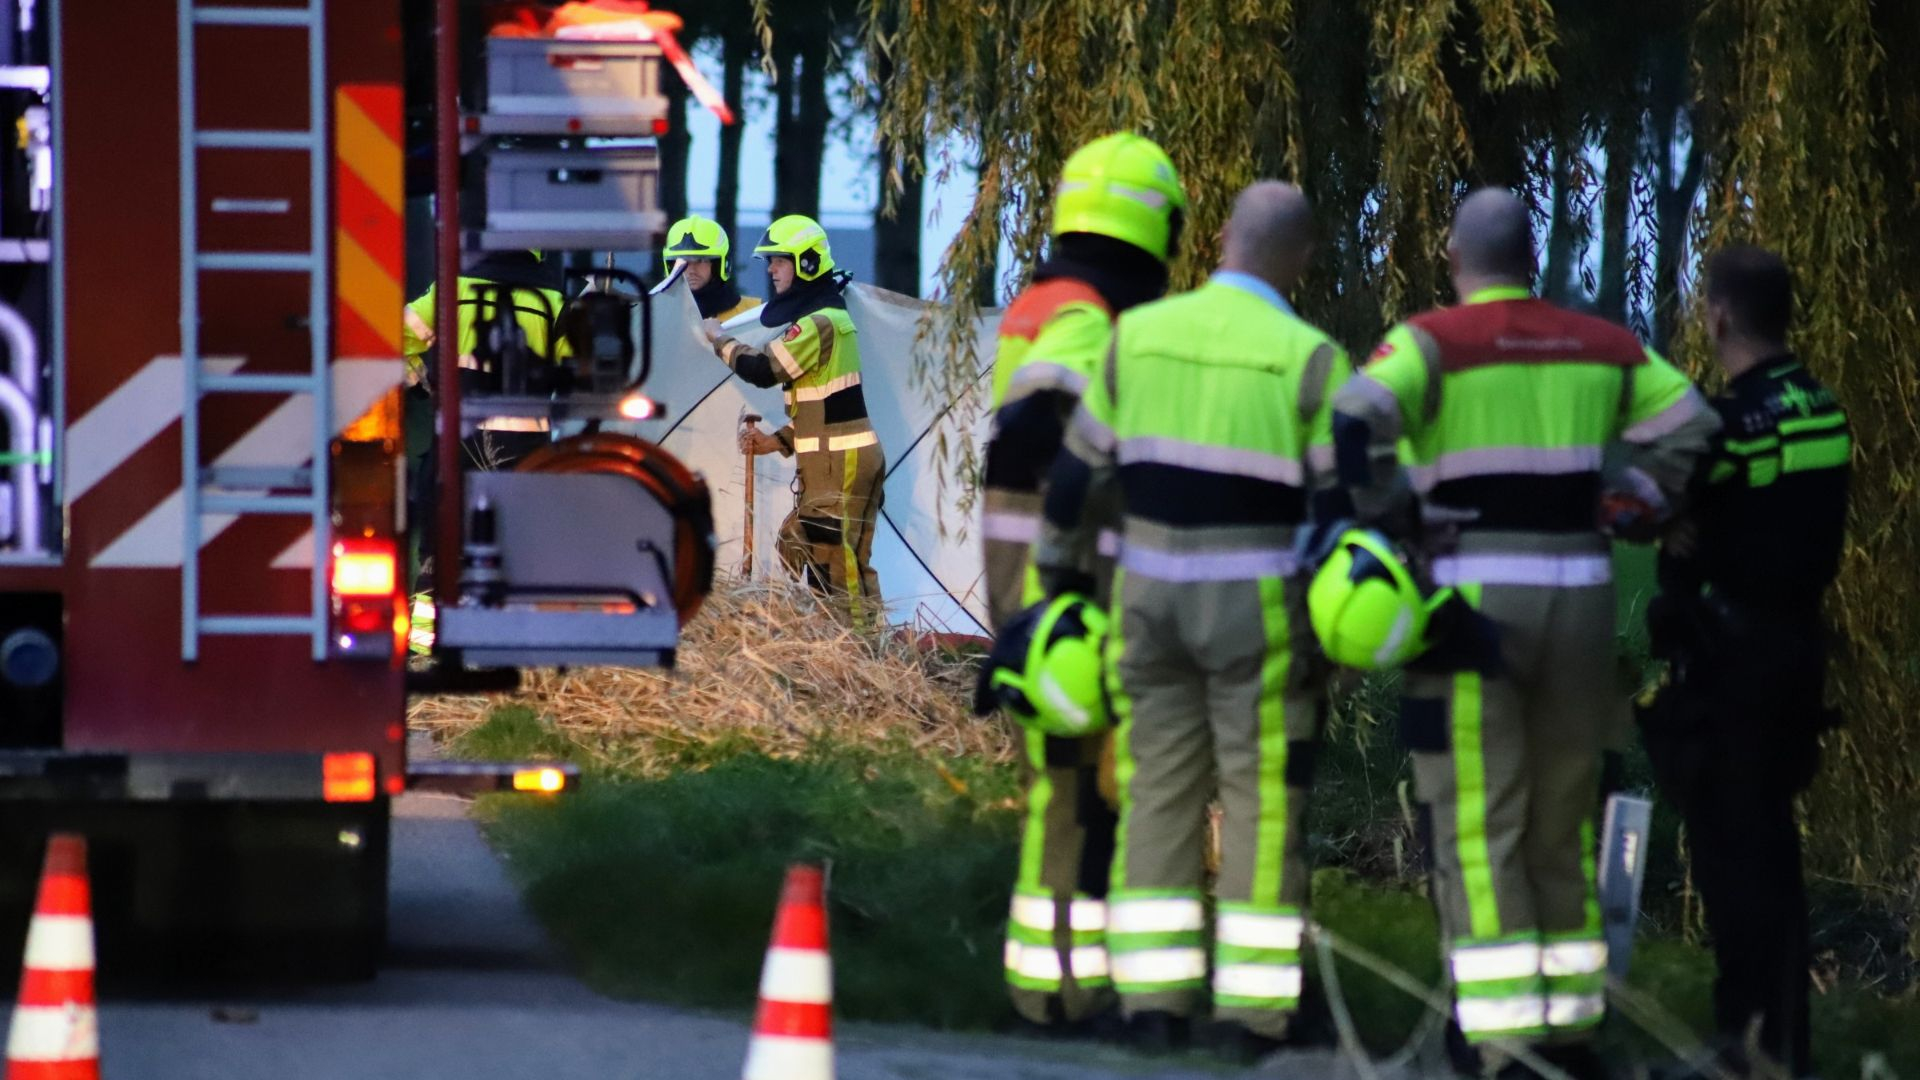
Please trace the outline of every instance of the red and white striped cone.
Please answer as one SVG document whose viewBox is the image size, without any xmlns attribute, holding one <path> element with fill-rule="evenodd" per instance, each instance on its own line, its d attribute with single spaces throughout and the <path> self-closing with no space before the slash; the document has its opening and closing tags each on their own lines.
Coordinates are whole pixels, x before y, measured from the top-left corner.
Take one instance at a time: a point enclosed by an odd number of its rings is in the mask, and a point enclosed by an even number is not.
<svg viewBox="0 0 1920 1080">
<path fill-rule="evenodd" d="M 796 864 L 789 868 L 760 982 L 758 1011 L 743 1073 L 743 1080 L 831 1080 L 834 1076 L 831 1013 L 832 984 L 824 895 L 824 870 L 818 865 Z"/>
<path fill-rule="evenodd" d="M 94 985 L 95 956 L 85 838 L 63 832 L 50 838 L 36 906 L 28 931 L 21 984 L 7 1044 L 5 1080 L 100 1080 L 98 1033 Z"/>
</svg>

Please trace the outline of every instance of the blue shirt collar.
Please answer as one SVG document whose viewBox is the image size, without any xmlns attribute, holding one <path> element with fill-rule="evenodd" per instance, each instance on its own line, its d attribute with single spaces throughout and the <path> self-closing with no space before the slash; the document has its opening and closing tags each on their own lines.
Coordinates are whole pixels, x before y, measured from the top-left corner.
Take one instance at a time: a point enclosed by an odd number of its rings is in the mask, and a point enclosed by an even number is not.
<svg viewBox="0 0 1920 1080">
<path fill-rule="evenodd" d="M 1294 314 L 1294 310 L 1282 294 L 1264 280 L 1245 272 L 1221 269 L 1214 272 L 1210 278 L 1211 282 L 1230 286 L 1252 294 L 1262 299 L 1283 312 L 1290 315 Z"/>
</svg>

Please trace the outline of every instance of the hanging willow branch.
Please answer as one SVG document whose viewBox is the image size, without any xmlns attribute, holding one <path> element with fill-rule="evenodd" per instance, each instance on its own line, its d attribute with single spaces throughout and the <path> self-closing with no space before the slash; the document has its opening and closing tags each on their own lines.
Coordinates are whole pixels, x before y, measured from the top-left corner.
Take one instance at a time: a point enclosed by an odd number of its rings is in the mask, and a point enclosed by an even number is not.
<svg viewBox="0 0 1920 1080">
<path fill-rule="evenodd" d="M 870 0 L 895 66 L 879 131 L 903 155 L 929 148 L 928 171 L 977 166 L 980 182 L 962 228 L 940 263 L 940 294 L 952 302 L 929 328 L 927 387 L 944 395 L 978 372 L 968 302 L 982 276 L 1002 271 L 1001 296 L 1022 280 L 1044 247 L 1049 195 L 1065 156 L 1083 140 L 1124 127 L 1161 140 L 1182 172 L 1193 207 L 1175 282 L 1190 285 L 1211 265 L 1225 211 L 1238 188 L 1258 176 L 1298 179 L 1314 200 L 1321 224 L 1320 254 L 1297 298 L 1302 311 L 1364 355 L 1387 323 L 1450 297 L 1442 254 L 1453 205 L 1468 185 L 1494 180 L 1521 188 L 1557 236 L 1555 272 L 1595 293 L 1623 296 L 1642 325 L 1659 303 L 1656 234 L 1689 239 L 1674 257 L 1689 258 L 1738 238 L 1776 247 L 1799 273 L 1803 316 L 1795 344 L 1852 411 L 1858 445 L 1853 531 L 1835 607 L 1845 647 L 1835 688 L 1851 719 L 1829 774 L 1848 778 L 1815 791 L 1813 852 L 1826 869 L 1911 890 L 1920 878 L 1920 712 L 1920 358 L 1920 234 L 1919 93 L 1889 93 L 1889 79 L 1920 81 L 1885 58 L 1920 51 L 1920 30 L 1890 0 L 901 0 Z M 1658 198 L 1648 179 L 1677 147 L 1650 135 L 1646 73 L 1689 38 L 1696 99 L 1674 138 L 1704 147 L 1702 197 L 1695 203 Z M 945 481 L 972 490 L 971 446 L 945 449 Z M 1705 355 L 1697 331 L 1683 331 L 1676 352 L 1697 371 Z M 1615 168 L 1595 168 L 1603 138 L 1619 153 Z M 1614 207 L 1616 236 L 1605 235 L 1602 207 Z"/>
</svg>

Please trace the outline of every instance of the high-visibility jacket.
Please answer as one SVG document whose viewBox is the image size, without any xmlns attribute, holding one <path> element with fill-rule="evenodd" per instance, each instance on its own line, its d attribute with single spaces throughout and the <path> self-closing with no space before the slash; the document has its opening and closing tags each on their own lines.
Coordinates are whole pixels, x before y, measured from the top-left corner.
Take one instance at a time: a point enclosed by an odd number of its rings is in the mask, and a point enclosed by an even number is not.
<svg viewBox="0 0 1920 1080">
<path fill-rule="evenodd" d="M 989 602 L 996 625 L 1039 599 L 1030 569 L 1030 547 L 1038 538 L 1042 492 L 1047 472 L 1060 449 L 1065 427 L 1087 384 L 1104 359 L 1111 337 L 1112 311 L 1095 287 L 1074 278 L 1056 277 L 1028 287 L 1008 307 L 1001 320 L 994 367 L 991 432 L 984 456 L 982 533 L 987 546 Z"/>
<path fill-rule="evenodd" d="M 529 347 L 538 354 L 549 355 L 548 344 L 554 323 L 566 303 L 561 293 L 552 289 L 516 286 L 504 287 L 516 322 L 525 335 Z M 471 360 L 478 343 L 477 325 L 480 321 L 492 317 L 503 285 L 486 279 L 462 276 L 457 279 L 459 324 L 457 344 L 463 367 L 476 366 Z M 417 381 L 432 374 L 423 371 L 421 358 L 430 344 L 409 326 L 403 332 L 403 352 L 408 360 L 410 378 Z M 425 293 L 408 304 L 407 308 L 431 330 L 437 326 L 437 286 L 431 284 Z"/>
<path fill-rule="evenodd" d="M 1229 276 L 1224 274 L 1192 293 L 1148 305 L 1120 317 L 1110 357 L 1087 387 L 1062 456 L 1053 471 L 1045 508 L 1046 525 L 1035 561 L 1043 568 L 1086 572 L 1097 543 L 1084 509 L 1117 485 L 1123 507 L 1119 565 L 1128 574 L 1168 581 L 1247 580 L 1292 574 L 1294 530 L 1306 521 L 1312 496 L 1335 485 L 1329 399 L 1350 370 L 1344 351 L 1321 331 Z"/>
<path fill-rule="evenodd" d="M 763 301 L 757 297 L 742 295 L 735 304 L 710 316 L 723 324 L 762 305 Z"/>
<path fill-rule="evenodd" d="M 1461 305 L 1419 315 L 1395 328 L 1335 401 L 1340 477 L 1353 490 L 1363 518 L 1381 518 L 1409 493 L 1399 482 L 1402 446 L 1411 493 L 1462 518 L 1458 550 L 1434 561 L 1436 584 L 1464 581 L 1521 586 L 1581 586 L 1610 581 L 1609 547 L 1597 521 L 1608 446 L 1624 443 L 1626 465 L 1670 501 L 1681 496 L 1694 463 L 1719 423 L 1684 375 L 1618 325 L 1555 307 L 1518 286 L 1481 289 Z"/>
<path fill-rule="evenodd" d="M 726 336 L 713 343 L 717 355 L 744 380 L 759 387 L 784 386 L 790 424 L 776 433 L 784 455 L 839 452 L 877 446 L 880 440 L 871 425 L 861 383 L 861 363 L 855 326 L 845 307 L 825 307 L 803 316 L 761 349 Z M 802 462 L 802 484 L 806 483 L 806 467 Z"/>
</svg>

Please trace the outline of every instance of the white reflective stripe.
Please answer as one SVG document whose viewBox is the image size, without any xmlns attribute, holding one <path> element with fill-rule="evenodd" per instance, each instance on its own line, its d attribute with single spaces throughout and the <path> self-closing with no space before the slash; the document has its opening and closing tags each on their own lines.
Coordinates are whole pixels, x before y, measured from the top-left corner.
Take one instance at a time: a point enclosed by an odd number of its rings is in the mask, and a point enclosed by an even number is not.
<svg viewBox="0 0 1920 1080">
<path fill-rule="evenodd" d="M 829 437 L 826 441 L 825 449 L 829 452 L 836 452 L 878 445 L 878 435 L 873 430 L 846 435 Z M 795 453 L 819 452 L 822 448 L 819 437 L 809 437 L 795 439 Z"/>
<path fill-rule="evenodd" d="M 1254 948 L 1297 950 L 1300 946 L 1304 929 L 1304 920 L 1300 916 L 1223 911 L 1217 916 L 1216 937 L 1220 944 Z"/>
<path fill-rule="evenodd" d="M 1055 902 L 1050 898 L 1017 894 L 1012 899 L 1009 918 L 1014 924 L 1037 931 L 1050 932 L 1055 928 Z"/>
<path fill-rule="evenodd" d="M 293 394 L 213 461 L 216 466 L 267 466 L 290 467 L 305 463 L 312 457 L 314 412 L 310 395 Z M 185 535 L 185 499 L 177 487 L 167 497 L 90 561 L 93 567 L 180 567 Z M 337 435 L 393 389 L 403 384 L 406 364 L 399 360 L 355 359 L 336 361 L 331 368 L 334 408 L 331 432 Z M 235 514 L 207 514 L 202 521 L 201 547 L 209 545 L 237 520 Z"/>
<path fill-rule="evenodd" d="M 1116 531 L 1103 529 L 1099 533 L 1097 539 L 1097 550 L 1100 555 L 1109 558 L 1116 558 L 1123 544 L 1120 536 Z"/>
<path fill-rule="evenodd" d="M 751 1039 L 742 1075 L 743 1080 L 830 1080 L 834 1075 L 832 1040 L 755 1033 Z"/>
<path fill-rule="evenodd" d="M 1207 962 L 1204 950 L 1195 947 L 1145 950 L 1133 952 L 1112 951 L 1110 958 L 1113 980 L 1124 985 L 1139 985 L 1198 981 L 1206 978 Z"/>
<path fill-rule="evenodd" d="M 1103 454 L 1113 453 L 1116 439 L 1111 427 L 1095 417 L 1084 408 L 1077 409 L 1070 423 L 1070 429 L 1095 450 Z"/>
<path fill-rule="evenodd" d="M 1069 913 L 1070 928 L 1077 932 L 1092 932 L 1106 930 L 1108 917 L 1107 907 L 1105 901 L 1088 898 L 1077 898 L 1071 902 Z"/>
<path fill-rule="evenodd" d="M 1071 950 L 1070 962 L 1074 977 L 1078 980 L 1104 979 L 1110 976 L 1109 956 L 1104 946 L 1077 946 Z"/>
<path fill-rule="evenodd" d="M 65 915 L 35 915 L 31 920 L 25 948 L 24 968 L 48 971 L 92 970 L 95 965 L 94 941 L 91 921 L 87 916 Z"/>
<path fill-rule="evenodd" d="M 1009 379 L 1005 394 L 1010 396 L 1017 390 L 1029 393 L 1050 390 L 1063 390 L 1078 396 L 1083 394 L 1089 380 L 1084 373 L 1061 364 L 1049 361 L 1027 361 Z"/>
<path fill-rule="evenodd" d="M 1037 543 L 1040 532 L 1040 515 L 1014 511 L 997 510 L 983 512 L 982 523 L 983 538 L 990 540 L 1030 544 Z"/>
<path fill-rule="evenodd" d="M 1149 933 L 1200 932 L 1204 927 L 1204 911 L 1200 900 L 1177 897 L 1113 900 L 1109 906 L 1109 931 L 1114 934 Z"/>
<path fill-rule="evenodd" d="M 157 356 L 67 428 L 65 447 L 66 498 L 71 505 L 181 416 L 186 374 L 179 356 Z M 225 375 L 237 371 L 244 361 L 238 357 L 204 357 L 200 364 L 206 373 Z"/>
<path fill-rule="evenodd" d="M 1558 555 L 1526 554 L 1474 554 L 1442 556 L 1433 562 L 1433 576 L 1437 585 L 1468 583 L 1546 587 L 1581 587 L 1607 584 L 1613 575 L 1610 556 L 1602 554 Z"/>
<path fill-rule="evenodd" d="M 84 1061 L 97 1058 L 99 1049 L 97 1017 L 94 1006 L 72 1003 L 62 1006 L 17 1006 L 12 1013 L 11 1028 L 7 1043 L 7 1060 L 20 1062 Z"/>
<path fill-rule="evenodd" d="M 1602 466 L 1602 449 L 1596 446 L 1571 447 L 1484 447 L 1441 454 L 1431 465 L 1409 467 L 1408 471 L 1415 484 L 1423 489 L 1443 481 L 1495 474 L 1564 475 L 1595 471 Z"/>
<path fill-rule="evenodd" d="M 1397 417 L 1400 410 L 1399 400 L 1388 387 L 1361 372 L 1346 382 L 1342 388 L 1336 395 L 1336 402 L 1340 395 L 1349 394 L 1362 398 L 1365 404 L 1380 412 L 1389 413 Z"/>
<path fill-rule="evenodd" d="M 1595 1021 L 1603 1016 L 1605 1011 L 1604 995 L 1596 994 L 1558 994 L 1547 997 L 1546 1022 L 1550 1027 L 1563 1027 Z"/>
<path fill-rule="evenodd" d="M 1213 987 L 1216 994 L 1240 997 L 1294 1000 L 1300 996 L 1303 972 L 1296 965 L 1228 964 L 1216 968 L 1213 977 Z"/>
<path fill-rule="evenodd" d="M 1455 983 L 1466 983 L 1513 979 L 1539 975 L 1541 971 L 1542 950 L 1538 944 L 1528 942 L 1488 946 L 1458 947 L 1451 951 L 1450 964 Z"/>
<path fill-rule="evenodd" d="M 781 339 L 777 338 L 768 344 L 768 352 L 781 366 L 790 380 L 797 379 L 804 375 L 805 369 L 801 366 Z"/>
<path fill-rule="evenodd" d="M 1609 950 L 1604 942 L 1587 940 L 1546 944 L 1542 950 L 1541 971 L 1548 977 L 1574 976 L 1595 974 L 1606 970 Z"/>
<path fill-rule="evenodd" d="M 1262 549 L 1210 552 L 1170 552 L 1142 547 L 1135 542 L 1122 545 L 1119 563 L 1129 572 L 1163 581 L 1183 583 L 1214 581 L 1237 581 L 1290 576 L 1297 569 L 1297 556 L 1291 549 Z"/>
<path fill-rule="evenodd" d="M 793 949 L 776 946 L 768 949 L 759 989 L 760 997 L 766 1000 L 810 1004 L 831 1003 L 831 963 L 828 954 L 822 951 Z"/>
<path fill-rule="evenodd" d="M 1524 995 L 1515 997 L 1483 999 L 1462 997 L 1456 1003 L 1455 1014 L 1463 1033 L 1490 1033 L 1536 1029 L 1545 1026 L 1546 1003 L 1540 995 Z"/>
<path fill-rule="evenodd" d="M 1695 390 L 1689 389 L 1680 399 L 1657 414 L 1627 428 L 1621 435 L 1623 441 L 1638 443 L 1647 443 L 1671 433 L 1684 425 L 1706 408 Z"/>
<path fill-rule="evenodd" d="M 1128 437 L 1119 441 L 1116 457 L 1120 464 L 1145 463 L 1163 464 L 1228 475 L 1239 476 L 1299 486 L 1304 473 L 1301 461 L 1295 457 L 1261 451 L 1196 443 L 1168 437 Z"/>
<path fill-rule="evenodd" d="M 861 374 L 857 371 L 836 378 L 822 385 L 793 389 L 793 398 L 799 402 L 821 401 L 842 390 L 861 385 Z"/>
<path fill-rule="evenodd" d="M 1328 475 L 1333 474 L 1336 463 L 1335 447 L 1325 444 L 1310 446 L 1307 451 L 1307 465 L 1315 474 Z"/>
<path fill-rule="evenodd" d="M 1006 970 L 1026 978 L 1049 982 L 1058 982 L 1063 976 L 1058 951 L 1050 947 L 1032 946 L 1008 940 L 1004 954 Z"/>
</svg>

